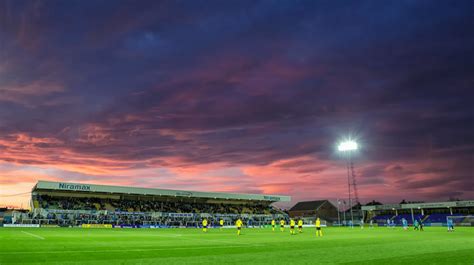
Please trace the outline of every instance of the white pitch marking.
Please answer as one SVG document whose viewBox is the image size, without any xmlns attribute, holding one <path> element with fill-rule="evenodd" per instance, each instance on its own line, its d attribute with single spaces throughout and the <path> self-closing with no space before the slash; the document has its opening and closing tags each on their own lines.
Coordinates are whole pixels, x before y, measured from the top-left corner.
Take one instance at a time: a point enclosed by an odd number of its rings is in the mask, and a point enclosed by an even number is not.
<svg viewBox="0 0 474 265">
<path fill-rule="evenodd" d="M 45 238 L 38 235 L 33 234 L 28 232 L 22 231 L 21 232 L 23 233 L 30 236 L 43 240 L 45 240 Z"/>
<path fill-rule="evenodd" d="M 238 245 L 255 246 L 265 246 L 262 244 L 255 243 L 237 242 L 229 240 L 223 240 L 209 239 L 199 238 L 201 239 L 196 239 L 192 241 L 204 241 L 216 243 L 236 244 Z"/>
<path fill-rule="evenodd" d="M 151 236 L 164 237 L 173 238 L 180 237 L 183 235 L 181 234 L 176 234 L 172 235 L 174 234 L 168 235 L 158 235 L 154 234 Z"/>
<path fill-rule="evenodd" d="M 148 237 L 163 237 L 172 238 L 181 237 L 184 235 L 182 234 L 157 234 L 152 233 L 148 234 L 143 234 L 139 236 L 144 237 L 144 236 Z M 117 233 L 122 232 L 126 234 L 129 234 L 128 231 L 124 230 L 113 231 L 115 232 L 113 233 Z"/>
<path fill-rule="evenodd" d="M 221 246 L 223 247 L 216 246 L 211 247 L 188 247 L 166 248 L 161 248 L 139 249 L 117 249 L 95 250 L 73 250 L 51 251 L 29 251 L 7 252 L 0 252 L 0 255 L 23 254 L 43 254 L 70 253 L 96 253 L 119 252 L 141 252 L 167 250 L 190 250 L 199 249 L 220 248 L 224 249 L 229 248 L 241 248 L 244 246 Z"/>
</svg>

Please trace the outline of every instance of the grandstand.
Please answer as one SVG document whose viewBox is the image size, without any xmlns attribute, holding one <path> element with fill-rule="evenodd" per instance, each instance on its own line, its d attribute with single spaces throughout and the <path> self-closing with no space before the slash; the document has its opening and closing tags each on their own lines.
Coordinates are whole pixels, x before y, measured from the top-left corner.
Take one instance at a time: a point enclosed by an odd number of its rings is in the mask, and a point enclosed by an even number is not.
<svg viewBox="0 0 474 265">
<path fill-rule="evenodd" d="M 276 216 L 280 218 L 287 218 L 286 214 L 271 205 L 275 202 L 288 202 L 292 199 L 288 196 L 253 194 L 221 193 L 129 187 L 57 182 L 39 181 L 32 190 L 31 204 L 32 212 L 25 214 L 15 214 L 12 219 L 13 223 L 67 226 L 74 226 L 86 224 L 102 225 L 133 226 L 190 227 L 197 226 L 202 218 L 208 218 L 212 224 L 222 218 L 229 224 L 239 217 L 244 218 L 249 226 L 256 226 L 263 225 Z"/>
<path fill-rule="evenodd" d="M 372 205 L 362 206 L 366 219 L 371 220 L 380 226 L 387 226 L 387 220 L 393 221 L 397 225 L 401 225 L 402 219 L 406 219 L 410 225 L 416 220 L 422 221 L 426 226 L 446 226 L 447 218 L 450 217 L 459 217 L 466 216 L 466 218 L 456 218 L 457 225 L 474 226 L 474 221 L 472 217 L 474 214 L 474 201 L 470 200 L 471 201 L 457 201 L 443 202 L 421 203 L 386 204 L 384 205 Z"/>
</svg>

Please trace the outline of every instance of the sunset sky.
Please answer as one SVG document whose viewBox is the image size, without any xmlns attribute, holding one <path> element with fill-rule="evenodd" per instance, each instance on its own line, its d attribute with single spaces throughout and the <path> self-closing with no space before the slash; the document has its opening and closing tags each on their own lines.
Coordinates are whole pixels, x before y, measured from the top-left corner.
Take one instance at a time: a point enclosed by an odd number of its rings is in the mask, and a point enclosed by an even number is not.
<svg viewBox="0 0 474 265">
<path fill-rule="evenodd" d="M 0 206 L 27 206 L 30 190 L 37 180 L 47 180 L 193 190 L 291 195 L 294 203 L 300 200 L 347 198 L 346 162 L 336 150 L 337 142 L 346 137 L 357 139 L 361 148 L 354 158 L 361 201 L 398 202 L 402 199 L 432 201 L 453 198 L 474 199 L 474 1 L 411 1 L 394 0 L 374 1 L 258 0 L 93 1 L 73 0 L 44 1 L 0 0 Z"/>
</svg>

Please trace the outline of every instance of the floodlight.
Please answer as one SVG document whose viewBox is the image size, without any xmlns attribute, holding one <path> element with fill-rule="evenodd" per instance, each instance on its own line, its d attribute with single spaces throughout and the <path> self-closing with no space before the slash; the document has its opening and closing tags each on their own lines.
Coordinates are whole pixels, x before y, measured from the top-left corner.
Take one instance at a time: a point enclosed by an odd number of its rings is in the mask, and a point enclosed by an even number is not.
<svg viewBox="0 0 474 265">
<path fill-rule="evenodd" d="M 342 152 L 349 151 L 353 151 L 358 149 L 358 143 L 352 140 L 348 140 L 348 141 L 341 142 L 338 146 L 338 150 Z"/>
</svg>

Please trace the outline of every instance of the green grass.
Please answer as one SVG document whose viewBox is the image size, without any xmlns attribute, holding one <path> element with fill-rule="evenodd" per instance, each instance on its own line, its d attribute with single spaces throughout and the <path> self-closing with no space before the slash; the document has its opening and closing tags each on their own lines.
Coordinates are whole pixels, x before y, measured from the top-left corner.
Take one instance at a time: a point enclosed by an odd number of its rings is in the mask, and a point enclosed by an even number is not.
<svg viewBox="0 0 474 265">
<path fill-rule="evenodd" d="M 306 228 L 302 234 L 290 236 L 289 230 L 273 232 L 269 229 L 244 229 L 242 235 L 238 237 L 235 229 L 211 229 L 206 235 L 197 229 L 91 229 L 69 228 L 0 228 L 0 264 L 169 264 L 376 264 L 380 265 L 387 264 L 474 264 L 474 228 L 456 228 L 455 233 L 447 233 L 445 228 L 427 228 L 425 232 L 405 231 L 398 229 L 377 228 L 371 229 L 325 228 L 323 238 L 315 237 L 314 228 Z"/>
</svg>

